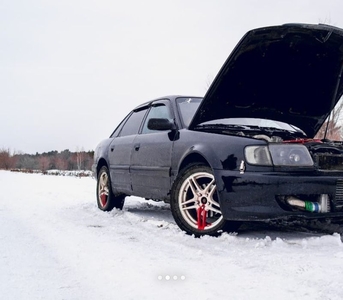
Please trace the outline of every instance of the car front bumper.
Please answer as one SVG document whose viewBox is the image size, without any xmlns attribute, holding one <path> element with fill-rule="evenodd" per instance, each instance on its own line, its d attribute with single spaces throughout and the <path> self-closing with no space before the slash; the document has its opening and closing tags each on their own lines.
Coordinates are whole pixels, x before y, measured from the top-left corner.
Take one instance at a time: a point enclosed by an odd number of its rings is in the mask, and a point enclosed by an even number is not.
<svg viewBox="0 0 343 300">
<path fill-rule="evenodd" d="M 217 184 L 217 188 L 221 210 L 225 219 L 246 221 L 280 219 L 289 218 L 336 218 L 343 217 L 343 177 L 335 175 L 319 175 L 278 173 L 248 172 L 242 174 L 235 172 L 223 170 L 215 170 L 215 176 Z M 320 213 L 306 211 L 281 203 L 279 199 L 283 197 L 296 196 L 304 200 L 313 199 L 322 194 L 328 195 L 330 200 L 330 212 Z"/>
</svg>

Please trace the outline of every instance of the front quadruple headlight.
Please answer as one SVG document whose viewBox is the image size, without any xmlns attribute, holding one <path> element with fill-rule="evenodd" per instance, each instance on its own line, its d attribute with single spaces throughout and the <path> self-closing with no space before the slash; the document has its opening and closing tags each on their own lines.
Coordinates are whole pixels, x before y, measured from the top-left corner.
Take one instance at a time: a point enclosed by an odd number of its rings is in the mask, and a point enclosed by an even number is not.
<svg viewBox="0 0 343 300">
<path fill-rule="evenodd" d="M 313 161 L 308 150 L 304 145 L 296 144 L 271 144 L 268 146 L 247 146 L 245 149 L 245 155 L 246 159 L 249 164 L 258 165 L 273 166 L 313 166 Z"/>
</svg>

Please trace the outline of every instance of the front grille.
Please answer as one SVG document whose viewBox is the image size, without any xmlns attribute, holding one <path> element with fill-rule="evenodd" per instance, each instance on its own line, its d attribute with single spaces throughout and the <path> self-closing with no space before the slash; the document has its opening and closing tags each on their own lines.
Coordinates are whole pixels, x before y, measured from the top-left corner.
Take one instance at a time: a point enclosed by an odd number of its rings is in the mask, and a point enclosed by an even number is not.
<svg viewBox="0 0 343 300">
<path fill-rule="evenodd" d="M 319 169 L 324 170 L 339 170 L 337 171 L 343 170 L 343 155 L 341 154 L 315 154 L 314 158 L 315 162 Z"/>
<path fill-rule="evenodd" d="M 336 208 L 342 208 L 343 206 L 343 180 L 339 179 L 340 180 L 337 180 L 336 188 L 335 201 Z"/>
</svg>

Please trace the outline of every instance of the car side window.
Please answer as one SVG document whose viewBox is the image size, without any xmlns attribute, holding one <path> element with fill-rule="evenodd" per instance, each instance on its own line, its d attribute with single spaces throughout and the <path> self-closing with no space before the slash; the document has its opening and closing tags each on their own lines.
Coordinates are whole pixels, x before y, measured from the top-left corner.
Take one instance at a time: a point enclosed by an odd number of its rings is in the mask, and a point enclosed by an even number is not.
<svg viewBox="0 0 343 300">
<path fill-rule="evenodd" d="M 124 124 L 120 133 L 119 136 L 126 136 L 136 134 L 138 134 L 138 132 L 147 109 L 141 109 L 143 110 L 135 111 L 130 115 L 125 124 Z"/>
<path fill-rule="evenodd" d="M 110 136 L 110 138 L 114 138 L 118 136 L 123 126 L 128 118 L 130 114 L 127 116 L 126 116 L 116 128 Z"/>
<path fill-rule="evenodd" d="M 158 132 L 154 130 L 150 130 L 148 127 L 148 121 L 153 118 L 161 118 L 172 119 L 172 117 L 169 108 L 164 104 L 159 103 L 158 105 L 153 105 L 148 113 L 148 115 L 144 123 L 142 131 L 142 135 L 143 134 L 155 132 Z"/>
</svg>

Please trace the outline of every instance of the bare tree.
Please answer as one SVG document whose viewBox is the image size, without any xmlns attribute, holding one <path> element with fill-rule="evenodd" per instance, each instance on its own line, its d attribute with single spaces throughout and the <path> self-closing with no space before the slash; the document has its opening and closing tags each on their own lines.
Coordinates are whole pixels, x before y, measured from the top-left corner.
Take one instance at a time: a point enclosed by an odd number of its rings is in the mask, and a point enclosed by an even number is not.
<svg viewBox="0 0 343 300">
<path fill-rule="evenodd" d="M 18 160 L 17 155 L 16 157 L 15 153 L 12 154 L 10 150 L 11 149 L 7 149 L 3 148 L 1 149 L 0 150 L 0 169 L 6 169 L 6 170 L 15 168 L 16 165 Z"/>
<path fill-rule="evenodd" d="M 78 170 L 81 170 L 82 168 L 83 163 L 84 161 L 84 150 L 82 147 L 80 151 L 78 147 L 77 146 L 76 153 L 76 161 Z"/>
<path fill-rule="evenodd" d="M 68 162 L 65 158 L 64 160 L 63 157 L 59 156 L 56 159 L 55 164 L 57 169 L 62 170 L 67 170 L 68 166 Z"/>
<path fill-rule="evenodd" d="M 324 123 L 317 133 L 315 137 L 316 138 L 324 139 L 323 138 L 334 140 L 342 140 L 342 128 L 340 120 L 341 113 L 343 108 L 343 103 L 342 99 L 341 99 L 336 106 L 332 111 L 329 117 Z"/>
<path fill-rule="evenodd" d="M 44 173 L 49 169 L 50 165 L 50 161 L 48 157 L 46 156 L 43 156 L 39 157 L 39 162 L 40 170 Z"/>
</svg>

